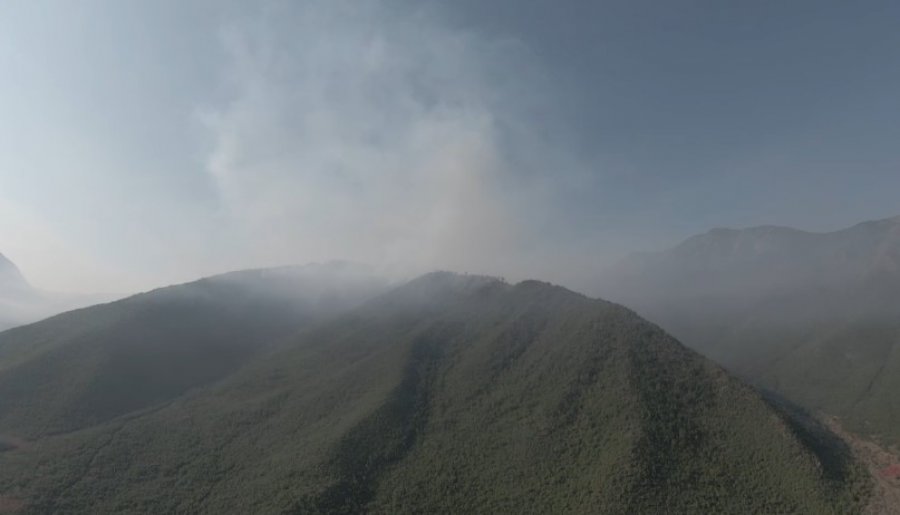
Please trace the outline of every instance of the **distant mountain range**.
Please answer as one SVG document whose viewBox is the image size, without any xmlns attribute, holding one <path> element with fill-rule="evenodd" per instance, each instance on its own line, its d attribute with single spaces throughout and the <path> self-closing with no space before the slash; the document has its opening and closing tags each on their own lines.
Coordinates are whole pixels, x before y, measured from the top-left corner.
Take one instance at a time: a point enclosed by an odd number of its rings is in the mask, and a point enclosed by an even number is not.
<svg viewBox="0 0 900 515">
<path fill-rule="evenodd" d="M 363 278 L 290 269 L 216 277 L 70 313 L 0 334 L 0 504 L 22 513 L 550 513 L 860 513 L 871 489 L 868 479 L 839 440 L 812 421 L 780 408 L 626 308 L 533 280 L 511 285 L 490 277 L 432 273 L 389 291 Z"/>
<path fill-rule="evenodd" d="M 5 297 L 16 295 L 26 295 L 31 292 L 31 288 L 22 275 L 17 266 L 2 254 L 0 254 L 0 293 Z"/>
<path fill-rule="evenodd" d="M 17 266 L 4 255 L 0 254 L 0 331 L 36 321 L 58 313 L 101 302 L 111 300 L 117 296 L 112 295 L 74 294 L 62 294 L 42 291 L 33 287 L 23 276 Z"/>
<path fill-rule="evenodd" d="M 760 227 L 740 230 L 718 229 L 691 238 L 667 252 L 636 254 L 603 273 L 597 293 L 627 305 L 663 326 L 683 342 L 718 361 L 740 375 L 809 408 L 839 417 L 851 429 L 890 444 L 900 444 L 900 217 L 863 223 L 831 233 L 814 233 L 779 227 Z"/>
<path fill-rule="evenodd" d="M 37 294 L 26 281 L 15 264 L 0 253 L 0 330 L 17 325 L 24 319 L 28 317 L 29 308 L 35 301 Z"/>
</svg>

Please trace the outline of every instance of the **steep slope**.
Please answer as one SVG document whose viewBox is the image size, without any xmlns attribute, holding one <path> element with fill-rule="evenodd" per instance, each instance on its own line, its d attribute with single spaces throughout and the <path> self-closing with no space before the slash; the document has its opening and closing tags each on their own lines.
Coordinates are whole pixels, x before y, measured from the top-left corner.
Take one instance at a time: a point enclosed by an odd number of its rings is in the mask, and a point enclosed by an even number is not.
<svg viewBox="0 0 900 515">
<path fill-rule="evenodd" d="M 893 443 L 900 443 L 900 340 L 900 218 L 860 224 L 841 231 L 819 234 L 781 228 L 765 227 L 743 230 L 716 230 L 692 238 L 670 251 L 636 256 L 605 272 L 599 293 L 630 306 L 659 323 L 686 343 L 740 374 L 813 409 L 840 416 L 850 429 Z"/>
<path fill-rule="evenodd" d="M 194 387 L 222 378 L 279 340 L 314 322 L 353 307 L 383 288 L 383 283 L 344 266 L 325 265 L 239 272 L 157 290 L 119 301 L 67 313 L 40 322 L 0 333 L 0 434 L 29 438 L 81 428 L 169 400 Z"/>
<path fill-rule="evenodd" d="M 0 455 L 0 494 L 26 512 L 257 513 L 662 513 L 854 513 L 868 490 L 842 448 L 825 445 L 816 433 L 781 416 L 752 391 L 627 309 L 532 280 L 514 286 L 488 278 L 439 273 L 425 276 L 297 339 L 292 345 L 269 355 L 217 385 L 182 398 L 158 410 L 115 420 L 89 430 L 43 439 Z"/>
</svg>

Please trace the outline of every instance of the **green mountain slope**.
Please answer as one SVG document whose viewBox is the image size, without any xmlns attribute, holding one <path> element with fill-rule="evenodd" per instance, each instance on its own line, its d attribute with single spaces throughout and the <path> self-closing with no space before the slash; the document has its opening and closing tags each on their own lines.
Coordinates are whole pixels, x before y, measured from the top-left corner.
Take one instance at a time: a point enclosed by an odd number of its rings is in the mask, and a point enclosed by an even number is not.
<svg viewBox="0 0 900 515">
<path fill-rule="evenodd" d="M 149 292 L 116 302 L 73 311 L 37 323 L 0 333 L 0 433 L 29 438 L 79 429 L 175 398 L 189 389 L 217 380 L 231 373 L 273 343 L 322 318 L 331 316 L 356 305 L 382 287 L 380 282 L 335 264 L 233 273 Z"/>
<path fill-rule="evenodd" d="M 690 239 L 670 251 L 636 256 L 605 273 L 600 293 L 632 307 L 663 326 L 681 340 L 739 374 L 811 409 L 839 416 L 848 428 L 891 444 L 900 444 L 900 313 L 900 218 L 860 224 L 841 231 L 819 234 L 780 228 L 765 227 L 743 230 L 716 230 Z"/>
<path fill-rule="evenodd" d="M 252 363 L 221 383 L 180 398 L 157 410 L 120 418 L 92 428 L 40 440 L 0 454 L 0 496 L 22 505 L 22 512 L 110 513 L 115 512 L 164 513 L 661 513 L 854 513 L 867 493 L 867 484 L 844 450 L 775 411 L 754 392 L 627 309 L 532 280 L 514 286 L 488 278 L 439 273 L 428 275 L 298 337 L 295 342 Z"/>
</svg>

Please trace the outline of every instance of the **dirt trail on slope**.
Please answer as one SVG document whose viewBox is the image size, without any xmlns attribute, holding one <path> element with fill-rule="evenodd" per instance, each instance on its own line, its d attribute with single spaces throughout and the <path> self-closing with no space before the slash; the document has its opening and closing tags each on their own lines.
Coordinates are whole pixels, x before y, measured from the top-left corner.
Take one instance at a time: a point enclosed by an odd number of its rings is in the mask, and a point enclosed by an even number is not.
<svg viewBox="0 0 900 515">
<path fill-rule="evenodd" d="M 842 428 L 838 419 L 829 416 L 826 420 L 830 429 L 836 433 L 850 445 L 856 458 L 866 466 L 873 481 L 873 493 L 865 512 L 868 515 L 900 515 L 900 452 L 895 448 L 887 449 L 871 441 L 853 434 Z"/>
</svg>

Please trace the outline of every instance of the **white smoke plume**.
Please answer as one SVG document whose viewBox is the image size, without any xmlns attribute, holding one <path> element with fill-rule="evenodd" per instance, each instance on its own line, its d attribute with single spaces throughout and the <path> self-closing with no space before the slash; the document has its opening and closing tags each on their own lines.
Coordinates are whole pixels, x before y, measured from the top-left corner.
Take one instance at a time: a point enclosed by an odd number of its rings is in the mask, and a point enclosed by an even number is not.
<svg viewBox="0 0 900 515">
<path fill-rule="evenodd" d="M 314 1 L 270 3 L 258 14 L 226 26 L 221 33 L 231 61 L 224 104 L 203 109 L 201 117 L 214 136 L 207 166 L 251 261 L 290 262 L 345 259 L 415 272 L 437 268 L 494 273 L 527 274 L 530 243 L 550 220 L 546 202 L 549 191 L 538 172 L 552 160 L 537 131 L 548 127 L 524 128 L 537 121 L 530 117 L 540 104 L 540 74 L 527 66 L 526 50 L 512 41 L 490 40 L 439 24 L 429 10 L 391 2 Z"/>
</svg>

